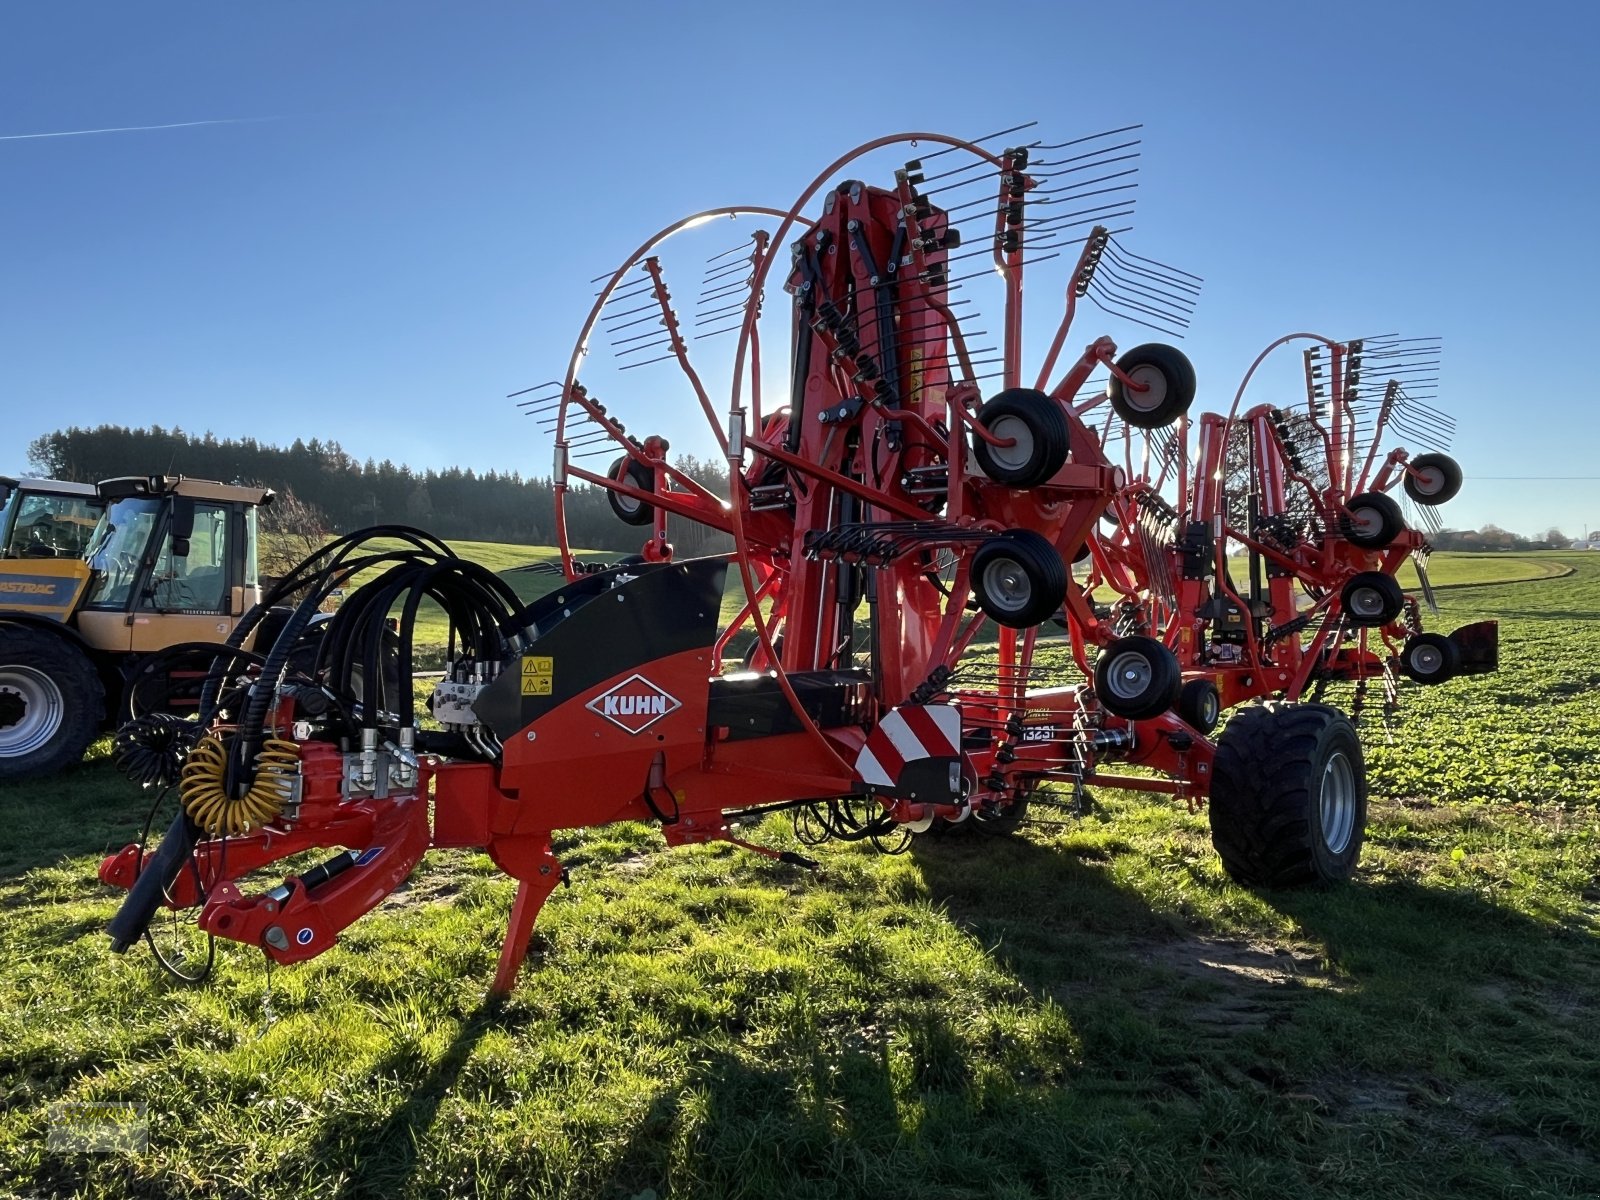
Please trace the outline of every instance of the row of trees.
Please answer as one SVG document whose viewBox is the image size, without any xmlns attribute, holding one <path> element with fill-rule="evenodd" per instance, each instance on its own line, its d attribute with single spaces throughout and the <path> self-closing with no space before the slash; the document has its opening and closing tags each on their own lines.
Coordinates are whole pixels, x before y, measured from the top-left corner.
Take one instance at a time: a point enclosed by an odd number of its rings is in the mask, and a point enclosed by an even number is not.
<svg viewBox="0 0 1600 1200">
<path fill-rule="evenodd" d="M 551 479 L 457 468 L 418 472 L 386 459 L 358 461 L 335 441 L 297 440 L 289 447 L 152 426 L 144 430 L 103 424 L 94 428 L 71 428 L 37 437 L 28 448 L 30 467 L 48 478 L 89 482 L 121 475 L 178 474 L 227 482 L 254 482 L 274 489 L 329 530 L 341 532 L 376 524 L 396 523 L 420 526 L 444 538 L 552 545 L 556 539 L 553 485 Z M 592 549 L 636 553 L 648 532 L 617 520 L 602 490 L 575 486 L 567 492 L 566 517 L 571 544 Z M 728 538 L 691 523 L 673 520 L 668 533 L 681 554 L 703 554 L 727 548 Z M 726 468 L 720 464 L 680 455 L 675 464 L 721 496 L 727 496 Z M 583 465 L 602 471 L 607 460 L 600 458 Z"/>
<path fill-rule="evenodd" d="M 1435 550 L 1450 551 L 1519 551 L 1549 549 L 1568 549 L 1573 542 L 1560 529 L 1552 527 L 1541 536 L 1525 537 L 1503 529 L 1491 522 L 1478 530 L 1445 530 L 1428 538 Z"/>
</svg>

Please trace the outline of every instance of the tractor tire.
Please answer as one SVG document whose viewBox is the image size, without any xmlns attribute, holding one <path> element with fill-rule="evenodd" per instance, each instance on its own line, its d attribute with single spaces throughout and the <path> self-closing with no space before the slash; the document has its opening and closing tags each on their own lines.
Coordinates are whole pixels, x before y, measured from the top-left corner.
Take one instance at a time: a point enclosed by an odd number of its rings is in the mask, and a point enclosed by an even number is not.
<svg viewBox="0 0 1600 1200">
<path fill-rule="evenodd" d="M 1459 493 L 1464 480 L 1463 471 L 1453 458 L 1440 453 L 1426 453 L 1411 459 L 1409 463 L 1410 471 L 1405 475 L 1403 486 L 1408 496 L 1417 503 L 1426 506 L 1436 506 L 1447 502 Z"/>
<path fill-rule="evenodd" d="M 1132 348 L 1117 360 L 1118 369 L 1138 383 L 1146 386 L 1146 391 L 1134 391 L 1126 387 L 1118 376 L 1113 375 L 1107 383 L 1107 396 L 1115 413 L 1131 426 L 1147 429 L 1163 428 L 1171 424 L 1188 411 L 1196 396 L 1197 384 L 1195 371 L 1189 359 L 1177 348 L 1159 343 L 1149 343 Z"/>
<path fill-rule="evenodd" d="M 1461 666 L 1461 652 L 1459 646 L 1447 636 L 1435 633 L 1422 633 L 1409 638 L 1403 647 L 1400 657 L 1401 670 L 1412 680 L 1422 685 L 1432 685 L 1446 682 L 1458 674 Z"/>
<path fill-rule="evenodd" d="M 1169 711 L 1179 699 L 1182 682 L 1181 667 L 1174 653 L 1160 642 L 1147 636 L 1135 635 L 1114 640 L 1102 650 L 1094 668 L 1095 693 L 1103 707 L 1114 715 L 1130 720 L 1151 719 Z"/>
<path fill-rule="evenodd" d="M 99 732 L 106 715 L 104 687 L 91 661 L 66 634 L 20 624 L 0 623 L 0 783 L 49 775 L 78 760 Z"/>
<path fill-rule="evenodd" d="M 1219 723 L 1221 715 L 1221 700 L 1216 686 L 1210 679 L 1196 678 L 1184 683 L 1179 694 L 1176 709 L 1181 718 L 1204 736 L 1209 736 Z"/>
<path fill-rule="evenodd" d="M 1361 745 L 1352 725 L 1340 711 L 1321 704 L 1268 702 L 1239 710 L 1233 715 L 1218 741 L 1208 810 L 1213 843 L 1230 877 L 1246 886 L 1273 888 L 1326 886 L 1347 881 L 1354 874 L 1364 839 L 1367 804 L 1367 782 Z"/>
<path fill-rule="evenodd" d="M 1390 624 L 1399 617 L 1404 607 L 1404 594 L 1398 583 L 1393 577 L 1378 571 L 1360 572 L 1350 578 L 1341 590 L 1341 604 L 1351 623 L 1361 627 L 1380 627 Z"/>
<path fill-rule="evenodd" d="M 1040 391 L 1024 388 L 1012 388 L 1001 392 L 983 405 L 977 416 L 978 424 L 997 437 L 1014 441 L 1012 446 L 996 447 L 980 437 L 974 438 L 974 457 L 990 480 L 1016 488 L 1030 488 L 1046 482 L 1060 470 L 1068 456 L 1070 431 L 1068 421 L 1061 405 Z"/>
<path fill-rule="evenodd" d="M 1340 525 L 1343 536 L 1351 543 L 1362 548 L 1379 549 L 1388 546 L 1406 530 L 1405 520 L 1399 505 L 1393 498 L 1380 491 L 1355 495 L 1345 505 L 1348 512 L 1341 516 Z"/>
<path fill-rule="evenodd" d="M 1011 530 L 983 542 L 973 556 L 970 575 L 973 595 L 981 610 L 998 624 L 1012 628 L 1031 628 L 1052 617 L 1063 606 L 1068 586 L 1068 569 L 1053 545 L 1041 535 L 1029 530 Z"/>
<path fill-rule="evenodd" d="M 634 526 L 645 526 L 653 523 L 655 506 L 607 488 L 607 499 L 614 514 L 624 523 Z M 655 491 L 655 471 L 624 455 L 613 462 L 608 472 L 609 477 L 618 481 L 629 483 L 642 490 Z"/>
</svg>

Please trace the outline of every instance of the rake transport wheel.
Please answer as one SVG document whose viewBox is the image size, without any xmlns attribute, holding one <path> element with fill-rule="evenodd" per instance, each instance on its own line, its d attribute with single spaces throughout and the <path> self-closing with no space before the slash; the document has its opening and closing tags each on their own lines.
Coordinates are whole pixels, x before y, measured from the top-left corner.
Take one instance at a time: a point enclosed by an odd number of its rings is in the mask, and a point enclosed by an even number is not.
<svg viewBox="0 0 1600 1200">
<path fill-rule="evenodd" d="M 606 495 L 614 514 L 625 523 L 634 526 L 650 525 L 654 519 L 654 507 L 641 500 L 608 489 Z M 629 483 L 644 491 L 655 491 L 655 472 L 624 454 L 613 462 L 608 472 L 610 478 Z"/>
<path fill-rule="evenodd" d="M 1215 684 L 1209 679 L 1197 678 L 1184 683 L 1179 694 L 1176 709 L 1181 718 L 1203 735 L 1209 736 L 1220 721 L 1221 711 L 1220 695 Z"/>
<path fill-rule="evenodd" d="M 1137 635 L 1114 640 L 1102 650 L 1094 669 L 1095 692 L 1104 708 L 1116 716 L 1131 720 L 1144 720 L 1156 717 L 1172 708 L 1179 698 L 1182 685 L 1181 667 L 1174 653 L 1160 642 L 1147 636 Z"/>
<path fill-rule="evenodd" d="M 98 732 L 105 712 L 104 690 L 95 668 L 78 646 L 62 634 L 14 623 L 0 623 L 0 782 L 51 774 L 80 759 Z"/>
<path fill-rule="evenodd" d="M 1410 461 L 1403 485 L 1408 496 L 1417 503 L 1426 506 L 1442 505 L 1458 494 L 1463 483 L 1463 472 L 1454 459 L 1442 453 L 1426 453 L 1418 456 Z"/>
<path fill-rule="evenodd" d="M 1420 633 L 1408 639 L 1400 655 L 1401 670 L 1416 683 L 1428 685 L 1446 682 L 1460 672 L 1461 654 L 1459 647 L 1449 637 L 1435 633 Z"/>
<path fill-rule="evenodd" d="M 1367 805 L 1367 783 L 1361 746 L 1353 726 L 1339 710 L 1319 704 L 1269 702 L 1239 710 L 1231 717 L 1218 742 L 1208 809 L 1213 843 L 1231 877 L 1243 885 L 1276 888 L 1328 885 L 1345 881 L 1353 875 L 1363 842 Z"/>
<path fill-rule="evenodd" d="M 1388 546 L 1406 530 L 1404 517 L 1398 503 L 1381 491 L 1355 495 L 1346 504 L 1347 513 L 1341 517 L 1341 528 L 1345 538 L 1353 544 L 1363 548 L 1376 549 Z"/>
<path fill-rule="evenodd" d="M 1012 628 L 1028 628 L 1040 624 L 1060 609 L 1066 597 L 1069 572 L 1054 546 L 1039 533 L 1029 530 L 1011 530 L 983 542 L 973 556 L 971 568 L 972 592 L 980 608 L 998 624 Z"/>
<path fill-rule="evenodd" d="M 1012 388 L 1001 392 L 983 405 L 977 416 L 978 423 L 996 437 L 1012 441 L 1010 446 L 995 446 L 980 437 L 974 439 L 974 455 L 985 473 L 997 482 L 1018 488 L 1037 486 L 1052 477 L 1066 461 L 1069 449 L 1069 424 L 1061 405 L 1036 389 Z"/>
<path fill-rule="evenodd" d="M 1197 384 L 1195 371 L 1188 357 L 1174 347 L 1160 343 L 1148 343 L 1133 348 L 1119 358 L 1116 365 L 1120 371 L 1145 388 L 1142 392 L 1127 388 L 1119 377 L 1113 373 L 1107 385 L 1107 396 L 1114 411 L 1129 425 L 1145 429 L 1162 428 L 1174 422 L 1187 411 L 1195 399 Z"/>
<path fill-rule="evenodd" d="M 1350 578 L 1341 591 L 1341 603 L 1352 624 L 1364 627 L 1380 627 L 1389 624 L 1399 617 L 1404 607 L 1404 595 L 1398 583 L 1392 577 L 1381 572 L 1371 571 L 1359 573 Z"/>
</svg>

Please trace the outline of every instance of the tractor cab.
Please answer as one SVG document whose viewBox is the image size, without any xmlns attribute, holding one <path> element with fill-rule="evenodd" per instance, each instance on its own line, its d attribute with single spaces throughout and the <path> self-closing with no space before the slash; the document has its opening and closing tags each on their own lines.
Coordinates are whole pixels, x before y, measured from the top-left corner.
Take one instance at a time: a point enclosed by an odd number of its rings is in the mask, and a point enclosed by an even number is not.
<svg viewBox="0 0 1600 1200">
<path fill-rule="evenodd" d="M 270 490 L 175 477 L 133 477 L 101 481 L 97 493 L 106 510 L 87 550 L 89 584 L 77 622 L 81 633 L 97 650 L 148 651 L 183 641 L 222 640 L 260 597 L 257 569 L 257 509 L 274 498 Z"/>
<path fill-rule="evenodd" d="M 103 506 L 93 485 L 42 479 L 0 477 L 0 620 L 22 616 L 59 623 L 69 619 L 80 598 L 88 572 L 81 559 L 98 523 Z"/>
<path fill-rule="evenodd" d="M 0 560 L 32 559 L 81 558 L 99 519 L 102 507 L 94 485 L 61 481 L 0 476 Z"/>
</svg>

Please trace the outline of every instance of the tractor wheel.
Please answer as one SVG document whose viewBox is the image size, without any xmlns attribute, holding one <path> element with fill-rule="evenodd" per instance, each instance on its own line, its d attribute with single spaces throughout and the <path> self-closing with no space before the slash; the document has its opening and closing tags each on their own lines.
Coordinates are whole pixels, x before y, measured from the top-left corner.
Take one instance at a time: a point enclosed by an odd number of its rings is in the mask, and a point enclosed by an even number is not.
<svg viewBox="0 0 1600 1200">
<path fill-rule="evenodd" d="M 637 526 L 650 525 L 654 519 L 654 506 L 636 498 L 608 489 L 607 499 L 615 515 L 626 524 Z M 624 482 L 646 491 L 655 491 L 655 471 L 624 455 L 613 462 L 608 472 L 609 477 L 620 482 Z"/>
<path fill-rule="evenodd" d="M 1221 700 L 1216 686 L 1210 679 L 1196 678 L 1184 683 L 1178 697 L 1176 709 L 1181 718 L 1200 733 L 1207 736 L 1216 728 L 1221 716 Z"/>
<path fill-rule="evenodd" d="M 1094 669 L 1095 691 L 1103 707 L 1114 715 L 1131 720 L 1150 719 L 1170 710 L 1179 698 L 1182 683 L 1181 668 L 1174 653 L 1160 642 L 1147 636 L 1136 635 L 1114 640 L 1101 652 Z"/>
<path fill-rule="evenodd" d="M 1232 879 L 1248 886 L 1283 888 L 1340 883 L 1353 876 L 1364 838 L 1367 803 L 1367 783 L 1362 750 L 1354 728 L 1340 711 L 1321 704 L 1269 702 L 1240 710 L 1231 719 L 1218 741 L 1208 810 L 1213 843 Z"/>
<path fill-rule="evenodd" d="M 1125 374 L 1146 388 L 1142 392 L 1126 388 L 1119 376 L 1113 375 L 1107 385 L 1107 396 L 1115 413 L 1130 425 L 1144 429 L 1164 428 L 1186 413 L 1195 398 L 1197 387 L 1195 371 L 1189 359 L 1177 348 L 1157 342 L 1134 347 L 1119 358 L 1116 365 Z"/>
<path fill-rule="evenodd" d="M 1420 633 L 1408 639 L 1400 655 L 1400 665 L 1405 674 L 1415 682 L 1427 685 L 1445 683 L 1459 672 L 1461 662 L 1460 648 L 1449 637 L 1435 633 Z"/>
<path fill-rule="evenodd" d="M 997 437 L 1013 441 L 1010 446 L 995 446 L 981 438 L 974 438 L 974 455 L 981 468 L 993 481 L 1017 488 L 1033 487 L 1051 479 L 1066 461 L 1069 449 L 1069 425 L 1062 406 L 1043 393 L 1032 389 L 1014 388 L 1003 391 L 983 405 L 977 416 L 978 424 Z"/>
<path fill-rule="evenodd" d="M 1453 458 L 1440 453 L 1426 453 L 1411 459 L 1403 485 L 1408 496 L 1417 503 L 1426 506 L 1441 505 L 1457 495 L 1463 483 L 1463 471 Z"/>
<path fill-rule="evenodd" d="M 972 559 L 971 576 L 973 594 L 980 608 L 998 624 L 1012 628 L 1030 628 L 1050 618 L 1064 604 L 1068 583 L 1068 569 L 1052 544 L 1038 533 L 1027 530 L 1011 530 L 982 542 Z"/>
<path fill-rule="evenodd" d="M 1371 571 L 1356 574 L 1344 586 L 1341 592 L 1341 605 L 1353 624 L 1365 627 L 1380 627 L 1389 624 L 1399 617 L 1404 607 L 1404 594 L 1394 578 L 1381 572 Z"/>
<path fill-rule="evenodd" d="M 98 674 L 84 653 L 66 635 L 18 624 L 0 624 L 0 782 L 51 774 L 80 759 L 97 734 L 105 717 L 105 695 Z"/>
<path fill-rule="evenodd" d="M 1383 492 L 1359 493 L 1346 503 L 1348 512 L 1341 517 L 1340 525 L 1344 537 L 1353 544 L 1363 548 L 1378 549 L 1389 545 L 1404 532 L 1406 527 L 1403 515 L 1397 502 Z"/>
</svg>

